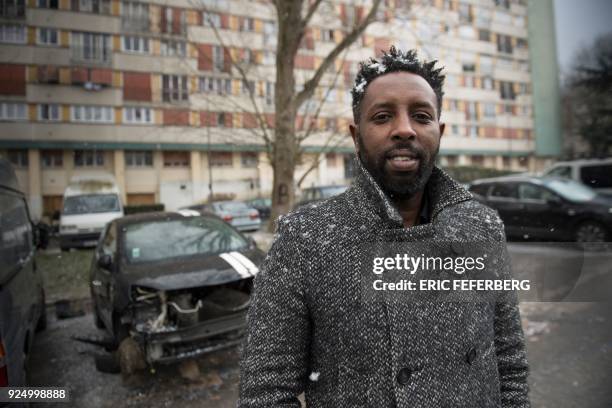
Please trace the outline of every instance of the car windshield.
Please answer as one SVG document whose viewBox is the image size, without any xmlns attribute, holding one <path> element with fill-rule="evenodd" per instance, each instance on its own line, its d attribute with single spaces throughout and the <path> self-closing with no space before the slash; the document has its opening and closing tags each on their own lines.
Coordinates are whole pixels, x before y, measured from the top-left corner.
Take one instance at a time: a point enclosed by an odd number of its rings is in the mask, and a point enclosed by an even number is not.
<svg viewBox="0 0 612 408">
<path fill-rule="evenodd" d="M 322 198 L 329 198 L 342 193 L 347 189 L 347 186 L 335 186 L 333 187 L 326 187 L 321 189 L 321 194 Z"/>
<path fill-rule="evenodd" d="M 125 255 L 129 263 L 139 263 L 189 257 L 203 255 L 240 250 L 248 246 L 248 242 L 237 232 L 222 221 L 215 218 L 205 217 L 186 217 L 182 219 L 157 220 L 128 225 L 124 231 L 125 237 L 123 246 Z"/>
<path fill-rule="evenodd" d="M 70 215 L 93 213 L 115 212 L 120 211 L 118 196 L 115 194 L 90 194 L 86 195 L 70 196 L 64 199 L 63 214 Z"/>
<path fill-rule="evenodd" d="M 586 202 L 591 200 L 597 196 L 597 193 L 592 189 L 576 181 L 568 179 L 553 179 L 546 182 L 546 186 L 566 199 L 576 202 Z"/>
</svg>

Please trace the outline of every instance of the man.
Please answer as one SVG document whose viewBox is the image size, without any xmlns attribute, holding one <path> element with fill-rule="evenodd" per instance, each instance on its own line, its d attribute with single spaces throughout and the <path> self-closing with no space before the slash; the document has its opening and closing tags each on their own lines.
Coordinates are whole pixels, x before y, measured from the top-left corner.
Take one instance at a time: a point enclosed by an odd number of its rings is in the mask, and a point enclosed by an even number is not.
<svg viewBox="0 0 612 408">
<path fill-rule="evenodd" d="M 402 52 L 392 47 L 389 53 L 361 65 L 352 93 L 354 122 L 350 129 L 358 156 L 356 180 L 346 192 L 325 202 L 305 207 L 279 220 L 278 235 L 255 282 L 255 290 L 248 318 L 248 331 L 241 362 L 240 407 L 300 407 L 298 395 L 305 391 L 307 407 L 528 407 L 526 357 L 518 307 L 514 301 L 486 303 L 412 302 L 387 296 L 378 301 L 368 301 L 369 292 L 363 290 L 364 243 L 398 242 L 434 246 L 443 241 L 466 242 L 477 240 L 504 243 L 503 225 L 494 212 L 474 201 L 469 193 L 434 165 L 444 127 L 440 120 L 444 77 L 434 62 L 424 63 L 418 60 L 414 51 Z"/>
</svg>

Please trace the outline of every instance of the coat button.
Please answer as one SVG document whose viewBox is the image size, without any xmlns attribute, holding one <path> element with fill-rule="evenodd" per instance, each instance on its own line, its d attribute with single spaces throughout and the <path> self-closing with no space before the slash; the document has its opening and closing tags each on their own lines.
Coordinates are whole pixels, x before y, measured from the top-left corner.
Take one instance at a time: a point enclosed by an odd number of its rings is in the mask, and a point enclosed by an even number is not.
<svg viewBox="0 0 612 408">
<path fill-rule="evenodd" d="M 463 255 L 465 252 L 463 245 L 459 242 L 452 242 L 451 245 L 451 247 L 455 255 Z"/>
<path fill-rule="evenodd" d="M 473 363 L 477 356 L 477 352 L 475 348 L 473 348 L 469 350 L 466 355 L 466 359 L 467 363 L 471 365 Z"/>
<path fill-rule="evenodd" d="M 401 385 L 407 385 L 410 380 L 410 378 L 412 374 L 412 370 L 408 368 L 404 368 L 400 369 L 396 377 L 397 382 Z"/>
</svg>

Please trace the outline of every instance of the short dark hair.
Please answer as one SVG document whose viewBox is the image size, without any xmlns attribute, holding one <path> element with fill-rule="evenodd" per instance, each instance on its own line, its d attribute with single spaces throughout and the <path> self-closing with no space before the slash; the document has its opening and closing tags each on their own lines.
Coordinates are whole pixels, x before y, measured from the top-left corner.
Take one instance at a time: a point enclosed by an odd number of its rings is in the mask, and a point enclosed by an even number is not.
<svg viewBox="0 0 612 408">
<path fill-rule="evenodd" d="M 366 91 L 367 86 L 375 79 L 383 75 L 394 72 L 407 72 L 416 74 L 424 78 L 434 91 L 437 101 L 438 118 L 440 117 L 443 93 L 442 88 L 444 82 L 445 76 L 441 74 L 443 68 L 436 68 L 437 60 L 427 61 L 421 61 L 417 58 L 417 54 L 416 50 L 408 50 L 405 53 L 393 46 L 391 46 L 388 53 L 384 52 L 380 59 L 370 58 L 369 60 L 360 63 L 360 68 L 356 76 L 354 85 L 351 91 L 353 116 L 355 123 L 359 122 L 361 103 Z"/>
</svg>

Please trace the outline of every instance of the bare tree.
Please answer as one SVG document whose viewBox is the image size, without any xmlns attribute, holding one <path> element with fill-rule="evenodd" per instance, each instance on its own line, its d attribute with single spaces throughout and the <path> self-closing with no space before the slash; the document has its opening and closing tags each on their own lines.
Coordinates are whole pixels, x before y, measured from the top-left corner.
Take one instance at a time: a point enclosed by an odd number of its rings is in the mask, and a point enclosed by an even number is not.
<svg viewBox="0 0 612 408">
<path fill-rule="evenodd" d="M 367 14 L 361 18 L 356 18 L 354 24 L 344 37 L 327 55 L 309 80 L 305 82 L 302 90 L 296 91 L 295 57 L 313 16 L 323 1 L 315 0 L 305 4 L 304 0 L 273 0 L 277 13 L 278 29 L 276 61 L 275 102 L 275 129 L 271 163 L 273 170 L 273 182 L 271 219 L 275 220 L 278 216 L 288 212 L 292 208 L 295 198 L 294 176 L 299 155 L 301 141 L 296 132 L 296 119 L 299 107 L 312 97 L 324 74 L 334 63 L 337 57 L 360 37 L 366 29 L 375 19 L 381 0 L 374 0 Z M 270 225 L 270 230 L 275 227 Z"/>
</svg>

